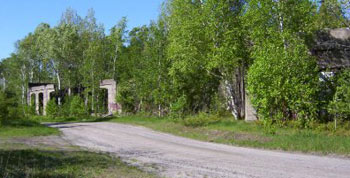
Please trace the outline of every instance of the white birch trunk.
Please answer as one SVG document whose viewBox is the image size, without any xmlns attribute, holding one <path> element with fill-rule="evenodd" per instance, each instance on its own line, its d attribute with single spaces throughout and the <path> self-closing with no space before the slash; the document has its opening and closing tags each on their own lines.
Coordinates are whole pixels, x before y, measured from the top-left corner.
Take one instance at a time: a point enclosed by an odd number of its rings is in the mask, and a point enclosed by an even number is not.
<svg viewBox="0 0 350 178">
<path fill-rule="evenodd" d="M 57 70 L 56 75 L 58 83 L 58 90 L 60 93 L 61 87 L 61 79 L 58 71 Z M 61 96 L 58 96 L 58 105 L 61 105 Z"/>
<path fill-rule="evenodd" d="M 233 90 L 234 90 L 232 84 L 230 84 L 228 80 L 225 80 L 224 83 L 225 90 L 227 95 L 227 101 L 229 109 L 236 120 L 238 120 L 238 113 L 237 106 L 235 104 L 235 100 Z"/>
<path fill-rule="evenodd" d="M 21 76 L 22 84 L 21 89 L 22 87 L 22 91 L 21 102 L 23 106 L 25 102 L 24 103 L 25 99 L 25 89 L 26 91 L 25 86 L 25 66 L 22 66 L 21 71 Z"/>
</svg>

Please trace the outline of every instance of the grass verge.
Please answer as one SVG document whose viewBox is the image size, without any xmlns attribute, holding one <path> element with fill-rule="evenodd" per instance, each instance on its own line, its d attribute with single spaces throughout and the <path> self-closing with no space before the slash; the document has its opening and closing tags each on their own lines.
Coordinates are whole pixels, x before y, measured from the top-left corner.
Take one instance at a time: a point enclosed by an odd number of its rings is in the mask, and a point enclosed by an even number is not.
<svg viewBox="0 0 350 178">
<path fill-rule="evenodd" d="M 8 145 L 6 149 L 0 149 L 0 177 L 14 178 L 27 177 L 78 177 L 131 177 L 140 178 L 147 177 L 153 177 L 152 175 L 144 172 L 134 167 L 128 166 L 119 159 L 106 154 L 75 150 L 63 151 L 59 149 L 55 149 L 51 148 L 47 149 L 43 148 L 37 149 L 28 149 L 24 148 L 18 149 L 10 149 Z M 19 145 L 13 145 L 17 147 Z"/>
<path fill-rule="evenodd" d="M 293 151 L 308 153 L 313 153 L 326 155 L 331 154 L 343 155 L 349 157 L 350 155 L 350 141 L 349 132 L 341 134 L 337 134 L 333 132 L 319 131 L 308 129 L 299 129 L 287 127 L 283 128 L 276 128 L 276 134 L 265 134 L 263 126 L 261 124 L 253 122 L 249 123 L 242 121 L 237 121 L 230 119 L 224 119 L 204 126 L 196 127 L 185 126 L 183 122 L 167 119 L 161 119 L 152 117 L 126 116 L 128 117 L 123 117 L 111 119 L 110 122 L 114 122 L 144 126 L 158 131 L 170 133 L 176 135 L 204 141 L 220 143 L 241 146 L 276 150 Z"/>
<path fill-rule="evenodd" d="M 37 177 L 54 177 L 58 178 L 91 177 L 125 177 L 142 178 L 155 177 L 154 175 L 143 171 L 135 167 L 123 163 L 120 159 L 105 153 L 98 153 L 85 151 L 71 145 L 58 136 L 59 132 L 57 129 L 45 127 L 35 121 L 27 120 L 12 120 L 11 122 L 7 122 L 0 127 L 0 177 L 12 178 Z M 34 137 L 36 136 L 47 136 L 45 137 Z"/>
<path fill-rule="evenodd" d="M 54 128 L 50 128 L 42 125 L 37 121 L 29 120 L 25 120 L 15 119 L 17 120 L 12 120 L 4 122 L 0 128 L 0 138 L 4 139 L 5 138 L 24 137 L 43 136 L 54 135 L 58 135 L 59 133 L 58 129 Z"/>
</svg>

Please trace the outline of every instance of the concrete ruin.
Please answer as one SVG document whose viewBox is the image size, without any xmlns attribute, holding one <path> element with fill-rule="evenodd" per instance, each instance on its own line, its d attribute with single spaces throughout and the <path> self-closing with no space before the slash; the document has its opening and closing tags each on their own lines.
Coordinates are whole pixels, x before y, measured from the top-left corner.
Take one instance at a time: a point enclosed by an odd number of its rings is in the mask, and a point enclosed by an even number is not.
<svg viewBox="0 0 350 178">
<path fill-rule="evenodd" d="M 350 67 L 350 28 L 339 28 L 337 29 L 326 29 L 317 33 L 314 46 L 311 50 L 313 56 L 317 58 L 318 65 L 321 71 L 337 71 L 341 69 Z"/>
<path fill-rule="evenodd" d="M 245 121 L 254 121 L 258 120 L 257 114 L 256 110 L 251 103 L 250 98 L 246 93 L 245 100 Z"/>
<path fill-rule="evenodd" d="M 29 85 L 27 95 L 27 101 L 28 105 L 32 105 L 32 95 L 34 95 L 35 101 L 34 99 L 35 109 L 37 114 L 40 115 L 40 106 L 41 100 L 40 96 L 42 95 L 42 115 L 46 115 L 46 108 L 47 104 L 51 98 L 50 97 L 51 92 L 55 92 L 55 88 L 54 84 L 50 83 L 29 83 Z M 100 88 L 105 89 L 107 90 L 108 94 L 107 100 L 108 106 L 108 114 L 122 113 L 121 112 L 121 105 L 116 102 L 116 89 L 117 91 L 116 83 L 113 79 L 109 79 L 107 80 L 103 80 L 100 84 Z"/>
<path fill-rule="evenodd" d="M 100 88 L 105 89 L 107 89 L 108 93 L 108 114 L 122 113 L 121 112 L 121 105 L 119 105 L 116 101 L 116 96 L 117 88 L 116 81 L 112 79 L 106 79 L 108 80 L 103 80 L 100 84 Z"/>
<path fill-rule="evenodd" d="M 50 99 L 50 94 L 53 92 L 55 92 L 55 89 L 54 84 L 48 83 L 30 83 L 29 86 L 27 94 L 27 102 L 30 106 L 31 104 L 31 97 L 34 93 L 35 97 L 35 109 L 37 114 L 39 115 L 40 113 L 40 106 L 39 95 L 42 94 L 43 96 L 43 110 L 42 114 L 45 115 L 46 115 L 46 106 Z"/>
</svg>

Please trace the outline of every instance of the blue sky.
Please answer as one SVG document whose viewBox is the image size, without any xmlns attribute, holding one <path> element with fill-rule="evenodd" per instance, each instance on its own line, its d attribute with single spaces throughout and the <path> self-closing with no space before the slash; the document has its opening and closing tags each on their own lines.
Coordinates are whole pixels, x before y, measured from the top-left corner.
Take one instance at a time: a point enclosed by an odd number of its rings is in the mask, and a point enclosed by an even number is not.
<svg viewBox="0 0 350 178">
<path fill-rule="evenodd" d="M 33 32 L 37 25 L 43 22 L 48 23 L 52 26 L 56 25 L 61 17 L 62 13 L 69 7 L 70 7 L 76 10 L 80 16 L 84 17 L 89 9 L 92 8 L 95 10 L 95 16 L 97 19 L 98 23 L 103 23 L 107 32 L 114 25 L 124 16 L 126 16 L 128 20 L 128 29 L 141 25 L 148 24 L 152 20 L 156 20 L 159 14 L 161 3 L 165 0 L 0 0 L 0 60 L 9 56 L 14 50 L 14 43 L 26 36 L 29 32 Z"/>
</svg>

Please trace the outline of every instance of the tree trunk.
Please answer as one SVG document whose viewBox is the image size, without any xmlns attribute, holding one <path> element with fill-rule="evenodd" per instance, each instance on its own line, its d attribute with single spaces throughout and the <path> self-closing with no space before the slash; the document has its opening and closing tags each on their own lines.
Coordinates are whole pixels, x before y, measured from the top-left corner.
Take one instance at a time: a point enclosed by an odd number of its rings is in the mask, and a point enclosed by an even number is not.
<svg viewBox="0 0 350 178">
<path fill-rule="evenodd" d="M 118 46 L 116 43 L 115 54 L 115 55 L 113 59 L 113 78 L 116 82 L 116 62 L 118 55 Z"/>
<path fill-rule="evenodd" d="M 58 101 L 58 105 L 61 105 L 61 98 L 60 94 L 61 88 L 61 79 L 58 71 L 57 70 L 56 75 L 58 83 L 58 94 L 59 92 Z"/>
<path fill-rule="evenodd" d="M 158 117 L 161 117 L 162 113 L 161 115 L 161 105 L 159 103 L 158 108 Z"/>
<path fill-rule="evenodd" d="M 227 80 L 226 81 L 225 79 L 224 84 L 227 100 L 228 109 L 230 110 L 232 115 L 233 115 L 236 120 L 238 119 L 238 110 L 236 105 L 235 104 L 235 100 L 234 96 L 235 96 L 233 87 L 231 83 Z"/>
<path fill-rule="evenodd" d="M 244 66 L 241 66 L 237 68 L 233 79 L 232 82 L 229 80 L 224 80 L 225 91 L 227 99 L 228 109 L 229 109 L 236 120 L 242 118 L 244 118 L 245 112 L 245 86 L 244 82 L 245 70 Z"/>
<path fill-rule="evenodd" d="M 91 107 L 92 111 L 95 112 L 94 109 L 94 104 L 95 90 L 93 86 L 92 90 L 92 94 Z"/>
<path fill-rule="evenodd" d="M 84 102 L 86 108 L 88 105 L 88 95 L 89 97 L 88 92 L 85 97 L 85 101 Z"/>
<path fill-rule="evenodd" d="M 241 90 L 242 104 L 241 112 L 242 114 L 242 118 L 245 117 L 246 100 L 245 96 L 246 96 L 245 80 L 245 67 L 246 66 L 242 65 L 241 76 L 241 82 L 242 82 L 241 86 Z"/>
<path fill-rule="evenodd" d="M 25 91 L 26 93 L 25 89 L 26 91 L 25 82 L 25 66 L 22 66 L 21 70 L 21 74 L 22 86 L 21 85 L 22 90 L 21 103 L 23 106 L 25 102 Z"/>
</svg>

